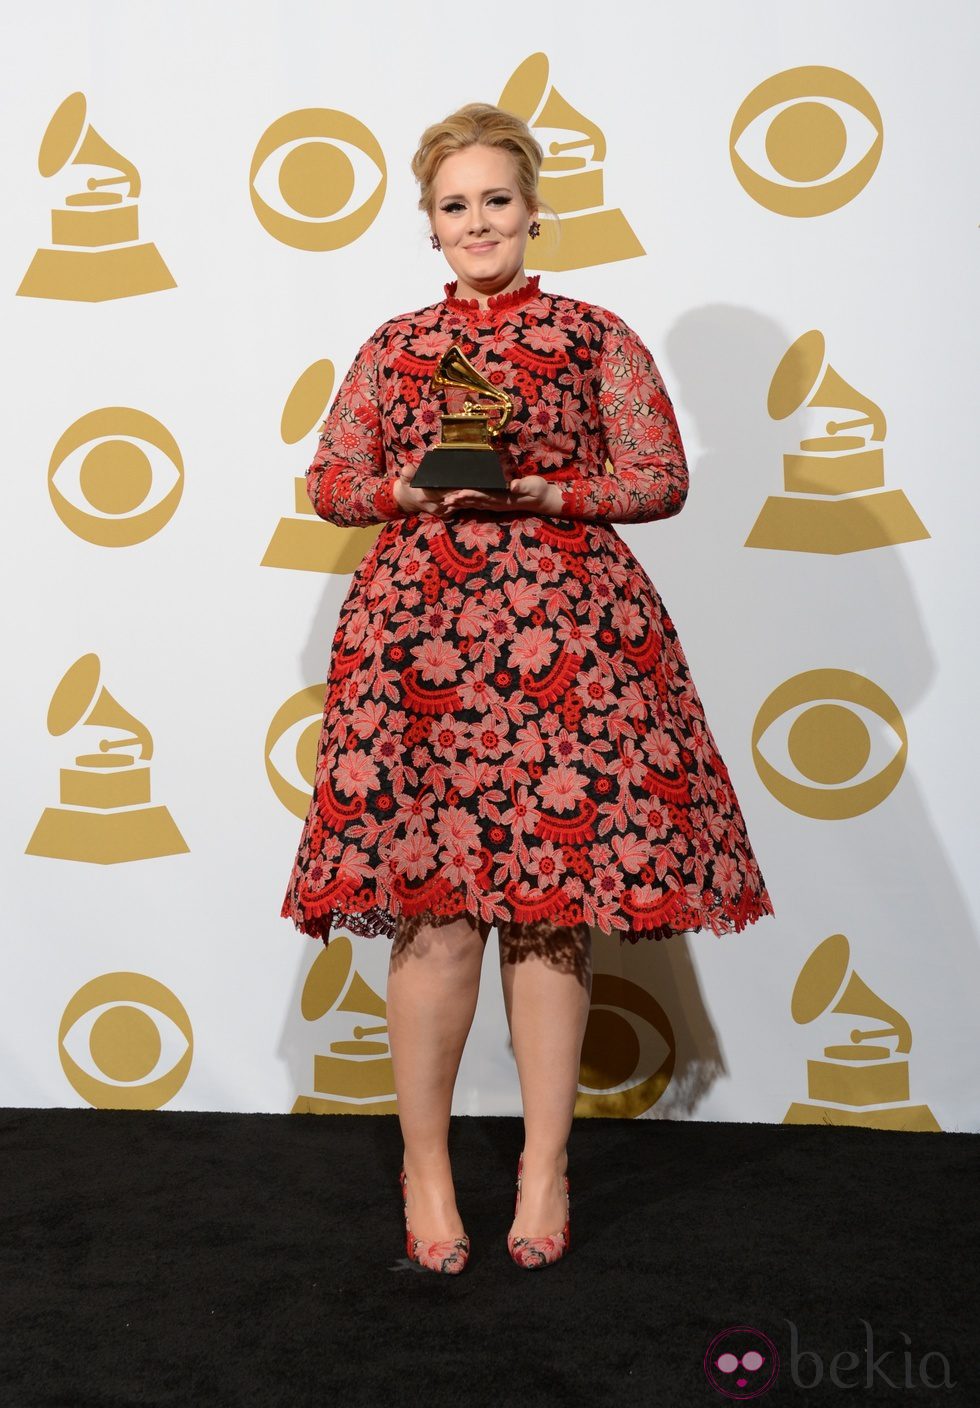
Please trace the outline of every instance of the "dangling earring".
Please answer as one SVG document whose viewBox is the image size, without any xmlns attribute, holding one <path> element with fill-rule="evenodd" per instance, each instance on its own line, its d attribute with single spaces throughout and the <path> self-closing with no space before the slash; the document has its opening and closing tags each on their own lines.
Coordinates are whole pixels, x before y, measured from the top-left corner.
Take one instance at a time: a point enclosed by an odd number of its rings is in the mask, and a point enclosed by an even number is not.
<svg viewBox="0 0 980 1408">
<path fill-rule="evenodd" d="M 441 244 L 438 237 L 435 233 L 430 233 L 430 241 L 433 249 L 437 250 L 441 250 Z"/>
<path fill-rule="evenodd" d="M 536 238 L 540 232 L 540 223 L 535 219 L 531 224 L 528 231 L 530 238 Z"/>
</svg>

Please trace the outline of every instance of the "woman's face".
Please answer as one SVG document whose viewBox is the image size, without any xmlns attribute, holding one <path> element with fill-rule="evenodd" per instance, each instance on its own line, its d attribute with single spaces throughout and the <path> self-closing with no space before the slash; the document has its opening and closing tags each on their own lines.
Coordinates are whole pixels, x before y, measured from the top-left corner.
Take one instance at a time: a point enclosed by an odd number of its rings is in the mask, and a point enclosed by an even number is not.
<svg viewBox="0 0 980 1408">
<path fill-rule="evenodd" d="M 529 210 L 518 190 L 514 157 L 505 150 L 476 144 L 451 154 L 442 161 L 435 176 L 432 227 L 441 244 L 443 252 L 458 281 L 457 296 L 469 296 L 466 291 L 490 293 L 504 288 L 522 273 L 529 222 L 534 212 Z"/>
</svg>

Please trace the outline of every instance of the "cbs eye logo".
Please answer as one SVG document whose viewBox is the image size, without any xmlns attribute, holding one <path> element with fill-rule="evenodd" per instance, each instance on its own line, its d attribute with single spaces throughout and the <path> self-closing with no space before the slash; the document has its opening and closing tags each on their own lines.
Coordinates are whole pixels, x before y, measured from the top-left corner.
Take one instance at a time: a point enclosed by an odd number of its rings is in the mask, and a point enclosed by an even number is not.
<svg viewBox="0 0 980 1408">
<path fill-rule="evenodd" d="M 904 720 L 891 697 L 861 674 L 839 669 L 818 669 L 795 675 L 773 690 L 759 709 L 752 729 L 752 754 L 759 776 L 771 794 L 791 810 L 814 819 L 837 820 L 865 814 L 884 801 L 898 783 L 907 761 L 908 741 Z M 766 749 L 784 752 L 805 782 L 789 777 L 768 758 L 760 745 L 771 734 Z"/>
<path fill-rule="evenodd" d="M 881 156 L 883 141 L 882 117 L 872 96 L 857 80 L 842 71 L 822 66 L 804 66 L 776 73 L 752 90 L 737 111 L 730 132 L 730 159 L 739 184 L 758 204 L 778 214 L 794 217 L 816 217 L 840 208 L 855 198 L 871 179 Z M 852 147 L 864 150 L 856 159 Z"/>
<path fill-rule="evenodd" d="M 155 979 L 134 972 L 116 972 L 101 975 L 81 987 L 67 1003 L 59 1028 L 58 1045 L 60 1061 L 73 1090 L 95 1108 L 148 1110 L 160 1108 L 179 1091 L 189 1071 L 193 1053 L 193 1036 L 188 1014 L 173 992 Z"/>
<path fill-rule="evenodd" d="M 574 1108 L 574 1115 L 636 1118 L 652 1107 L 661 1097 L 672 1079 L 676 1058 L 676 1038 L 667 1013 L 647 989 L 615 974 L 595 973 L 593 977 L 590 1005 L 582 1049 L 578 1090 Z"/>
<path fill-rule="evenodd" d="M 335 250 L 352 243 L 369 228 L 381 208 L 386 191 L 387 175 L 383 151 L 371 131 L 347 112 L 311 107 L 286 114 L 271 124 L 259 139 L 250 165 L 249 188 L 253 209 L 264 229 L 276 239 L 291 247 L 313 251 Z M 270 156 L 282 150 L 276 171 L 262 172 Z M 285 211 L 269 203 L 275 190 L 289 208 Z M 372 163 L 379 176 L 370 190 Z"/>
<path fill-rule="evenodd" d="M 107 407 L 88 412 L 68 427 L 55 446 L 48 469 L 48 488 L 53 506 L 62 522 L 79 537 L 98 546 L 123 547 L 146 541 L 165 526 L 174 515 L 184 487 L 184 466 L 177 443 L 166 427 L 149 414 L 129 407 Z"/>
<path fill-rule="evenodd" d="M 325 682 L 302 689 L 290 696 L 277 711 L 270 724 L 265 741 L 265 763 L 268 778 L 276 796 L 285 807 L 301 820 L 305 820 L 310 808 L 321 738 L 326 686 Z"/>
</svg>

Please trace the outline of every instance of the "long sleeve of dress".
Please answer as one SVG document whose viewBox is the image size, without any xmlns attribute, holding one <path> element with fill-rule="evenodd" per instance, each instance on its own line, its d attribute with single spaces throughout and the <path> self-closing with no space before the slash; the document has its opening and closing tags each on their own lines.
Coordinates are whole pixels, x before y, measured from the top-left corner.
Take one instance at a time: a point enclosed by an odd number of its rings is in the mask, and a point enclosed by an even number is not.
<svg viewBox="0 0 980 1408">
<path fill-rule="evenodd" d="M 608 453 L 614 472 L 591 477 L 580 475 L 556 480 L 562 488 L 563 517 L 613 523 L 650 521 L 676 515 L 684 505 L 689 487 L 689 476 L 684 449 L 671 402 L 652 354 L 637 334 L 616 317 L 605 331 L 600 359 L 599 411 Z"/>
<path fill-rule="evenodd" d="M 340 526 L 360 527 L 405 515 L 393 496 L 394 478 L 387 474 L 375 375 L 376 346 L 370 338 L 361 347 L 340 385 L 320 432 L 319 446 L 306 474 L 307 495 L 318 516 Z"/>
</svg>

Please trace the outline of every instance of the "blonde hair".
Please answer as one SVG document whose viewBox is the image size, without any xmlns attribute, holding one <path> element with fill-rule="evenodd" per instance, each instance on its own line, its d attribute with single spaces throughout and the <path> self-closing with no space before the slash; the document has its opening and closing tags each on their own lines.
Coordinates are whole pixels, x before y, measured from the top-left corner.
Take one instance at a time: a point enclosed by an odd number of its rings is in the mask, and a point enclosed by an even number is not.
<svg viewBox="0 0 980 1408">
<path fill-rule="evenodd" d="M 529 211 L 547 209 L 557 220 L 557 212 L 540 200 L 536 189 L 544 152 L 525 121 L 516 115 L 491 104 L 472 102 L 427 127 L 421 137 L 410 167 L 420 186 L 419 208 L 432 220 L 435 206 L 434 191 L 435 176 L 443 160 L 452 153 L 477 144 L 509 151 L 514 160 L 518 189 Z"/>
</svg>

